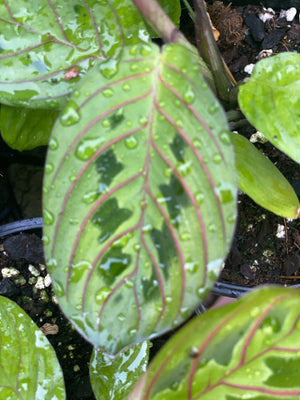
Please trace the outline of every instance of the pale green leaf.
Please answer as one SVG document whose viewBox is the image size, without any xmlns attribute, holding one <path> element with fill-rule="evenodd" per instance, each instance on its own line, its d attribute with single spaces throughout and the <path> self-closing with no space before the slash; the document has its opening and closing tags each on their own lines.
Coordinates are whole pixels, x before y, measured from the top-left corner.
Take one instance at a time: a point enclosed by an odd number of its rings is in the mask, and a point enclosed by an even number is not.
<svg viewBox="0 0 300 400">
<path fill-rule="evenodd" d="M 231 139 L 235 149 L 235 157 L 238 174 L 238 182 L 239 188 L 254 200 L 259 205 L 276 214 L 286 218 L 298 218 L 300 210 L 298 198 L 293 188 L 287 180 L 271 161 L 256 149 L 254 145 L 245 138 L 239 134 L 231 133 Z"/>
<path fill-rule="evenodd" d="M 62 372 L 54 350 L 43 333 L 37 327 L 27 314 L 15 303 L 4 297 L 0 296 L 0 398 L 4 400 L 12 399 L 33 400 L 61 400 L 65 399 L 65 392 Z"/>
<path fill-rule="evenodd" d="M 146 370 L 148 364 L 149 352 L 149 342 L 142 342 L 142 343 L 134 345 L 122 351 L 115 356 L 109 356 L 104 354 L 100 351 L 94 349 L 91 360 L 90 367 L 90 378 L 94 394 L 97 400 L 126 400 L 128 395 L 136 383 Z"/>
<path fill-rule="evenodd" d="M 240 107 L 243 112 L 252 125 L 253 125 L 269 139 L 272 144 L 284 152 L 299 163 L 300 161 L 300 112 L 300 54 L 294 53 L 282 53 L 275 56 L 264 59 L 257 63 L 252 74 L 250 79 L 244 84 L 240 86 L 238 98 Z"/>
<path fill-rule="evenodd" d="M 299 308 L 300 294 L 299 289 L 290 289 L 275 287 L 267 287 L 249 293 L 236 302 L 207 312 L 194 319 L 171 338 L 154 359 L 141 383 L 144 388 L 139 388 L 142 394 L 131 397 L 135 400 L 179 400 L 188 399 L 211 400 L 240 400 L 244 399 L 263 400 L 298 400 L 300 393 L 300 315 Z"/>
<path fill-rule="evenodd" d="M 10 105 L 24 106 L 34 108 L 59 108 L 66 104 L 67 97 L 71 94 L 75 86 L 78 82 L 95 63 L 115 54 L 125 45 L 129 45 L 142 40 L 148 42 L 149 36 L 144 24 L 137 10 L 130 0 L 87 0 L 83 1 L 73 0 L 64 1 L 56 0 L 0 0 L 0 68 L 1 72 L 0 85 L 0 102 Z"/>
<path fill-rule="evenodd" d="M 151 335 L 156 336 L 176 326 L 189 317 L 211 287 L 217 277 L 231 242 L 236 216 L 236 194 L 237 190 L 233 149 L 227 130 L 227 121 L 222 108 L 200 74 L 198 60 L 184 47 L 176 44 L 164 46 L 162 50 L 156 45 L 140 44 L 125 48 L 120 59 L 112 59 L 89 72 L 61 115 L 50 140 L 44 183 L 44 227 L 46 260 L 61 307 L 79 331 L 94 345 L 113 355 L 129 344 L 145 340 Z"/>
</svg>

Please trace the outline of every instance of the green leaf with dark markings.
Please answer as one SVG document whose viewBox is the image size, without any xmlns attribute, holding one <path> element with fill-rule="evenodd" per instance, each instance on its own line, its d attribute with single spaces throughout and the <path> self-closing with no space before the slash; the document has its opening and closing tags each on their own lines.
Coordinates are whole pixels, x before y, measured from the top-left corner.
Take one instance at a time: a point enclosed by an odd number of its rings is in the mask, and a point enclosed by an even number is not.
<svg viewBox="0 0 300 400">
<path fill-rule="evenodd" d="M 22 106 L 34 108 L 59 108 L 65 105 L 68 97 L 78 82 L 95 63 L 115 54 L 125 45 L 130 45 L 142 40 L 147 42 L 149 38 L 143 21 L 138 12 L 130 0 L 87 0 L 83 1 L 69 0 L 62 3 L 60 0 L 41 0 L 37 2 L 33 0 L 0 0 L 0 68 L 1 72 L 0 83 L 0 102 L 5 104 Z"/>
<path fill-rule="evenodd" d="M 134 400 L 175 400 L 190 399 L 209 400 L 213 399 L 224 400 L 241 400 L 247 398 L 255 400 L 299 400 L 300 390 L 300 313 L 299 308 L 300 294 L 299 289 L 290 289 L 275 287 L 266 287 L 252 292 L 233 303 L 204 313 L 190 322 L 171 338 L 155 357 L 146 374 L 127 399 Z"/>
<path fill-rule="evenodd" d="M 4 400 L 11 399 L 34 400 L 65 400 L 65 393 L 63 375 L 54 350 L 44 334 L 38 328 L 27 314 L 15 303 L 5 297 L 0 296 L 0 367 L 1 371 L 0 378 L 0 398 Z"/>
<path fill-rule="evenodd" d="M 128 395 L 147 368 L 149 355 L 149 342 L 142 342 L 142 343 L 134 345 L 122 351 L 115 356 L 109 356 L 95 349 L 93 352 L 90 364 L 90 378 L 94 394 L 97 400 L 126 400 Z"/>
<path fill-rule="evenodd" d="M 199 72 L 198 59 L 180 45 L 167 45 L 160 50 L 157 45 L 140 44 L 124 48 L 121 56 L 91 70 L 81 82 L 55 127 L 50 141 L 44 184 L 44 239 L 47 262 L 61 307 L 84 337 L 107 352 L 114 354 L 129 344 L 139 342 L 173 328 L 189 317 L 211 287 L 217 276 L 230 245 L 236 216 L 236 181 L 233 149 L 227 130 L 226 117 L 221 107 Z"/>
<path fill-rule="evenodd" d="M 291 53 L 282 53 L 275 56 L 264 59 L 257 63 L 250 79 L 245 84 L 240 86 L 238 98 L 240 107 L 243 112 L 252 125 L 254 126 L 268 138 L 271 143 L 299 163 L 300 163 L 300 86 L 300 54 L 289 52 Z"/>
</svg>

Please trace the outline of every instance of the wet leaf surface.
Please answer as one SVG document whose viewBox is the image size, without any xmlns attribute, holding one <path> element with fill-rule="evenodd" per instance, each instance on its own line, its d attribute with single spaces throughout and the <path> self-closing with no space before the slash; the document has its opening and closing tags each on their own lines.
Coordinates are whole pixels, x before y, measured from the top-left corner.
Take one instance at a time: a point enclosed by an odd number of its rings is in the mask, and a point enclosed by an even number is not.
<svg viewBox="0 0 300 400">
<path fill-rule="evenodd" d="M 20 398 L 27 400 L 65 399 L 65 392 L 62 372 L 56 357 L 55 352 L 45 336 L 19 306 L 7 298 L 0 296 L 0 365 L 1 369 L 0 384 L 0 397 L 4 399 L 15 398 Z"/>
<path fill-rule="evenodd" d="M 270 287 L 254 291 L 232 304 L 209 311 L 194 319 L 178 332 L 162 349 L 150 365 L 145 382 L 144 393 L 141 399 L 166 399 L 170 400 L 181 399 L 242 399 L 246 397 L 263 400 L 272 399 L 298 399 L 300 392 L 300 371 L 299 306 L 300 290 Z"/>
<path fill-rule="evenodd" d="M 47 262 L 61 306 L 80 332 L 95 346 L 102 346 L 108 353 L 115 353 L 128 344 L 146 339 L 151 334 L 157 335 L 176 326 L 190 315 L 209 289 L 216 278 L 229 247 L 234 227 L 236 188 L 232 146 L 227 132 L 225 116 L 214 96 L 199 74 L 198 63 L 188 51 L 179 45 L 165 46 L 161 54 L 158 47 L 141 44 L 126 48 L 118 61 L 111 60 L 90 72 L 61 116 L 50 141 L 44 185 L 44 239 Z"/>
</svg>

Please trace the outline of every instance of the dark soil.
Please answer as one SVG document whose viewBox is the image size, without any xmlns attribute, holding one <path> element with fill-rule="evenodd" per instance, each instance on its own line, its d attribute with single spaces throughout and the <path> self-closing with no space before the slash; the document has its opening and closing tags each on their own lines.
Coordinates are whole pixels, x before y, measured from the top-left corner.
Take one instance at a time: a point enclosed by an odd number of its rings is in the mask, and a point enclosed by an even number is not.
<svg viewBox="0 0 300 400">
<path fill-rule="evenodd" d="M 67 395 L 67 399 L 78 400 L 95 400 L 90 384 L 89 375 L 89 363 L 93 347 L 83 339 L 75 330 L 62 313 L 56 302 L 54 293 L 51 285 L 43 287 L 39 286 L 38 281 L 47 276 L 47 271 L 44 264 L 42 241 L 39 235 L 32 233 L 24 233 L 10 236 L 0 240 L 0 295 L 5 296 L 16 302 L 31 318 L 36 324 L 43 331 L 54 348 L 63 371 Z M 16 276 L 8 277 L 6 269 L 19 271 Z"/>
</svg>

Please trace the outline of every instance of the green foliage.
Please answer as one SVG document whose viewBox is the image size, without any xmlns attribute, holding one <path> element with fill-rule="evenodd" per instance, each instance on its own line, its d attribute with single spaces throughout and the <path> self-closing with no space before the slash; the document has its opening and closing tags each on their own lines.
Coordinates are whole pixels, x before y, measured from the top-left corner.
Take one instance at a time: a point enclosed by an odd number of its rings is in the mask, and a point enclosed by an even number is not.
<svg viewBox="0 0 300 400">
<path fill-rule="evenodd" d="M 228 251 L 234 227 L 236 188 L 233 154 L 224 113 L 208 86 L 200 77 L 197 60 L 182 45 L 165 45 L 161 52 L 156 45 L 141 44 L 124 48 L 121 56 L 91 70 L 81 82 L 53 130 L 47 160 L 44 184 L 44 235 L 51 239 L 45 246 L 46 259 L 61 306 L 78 330 L 92 343 L 113 354 L 127 345 L 171 329 L 189 316 L 210 288 Z M 126 326 L 122 320 L 126 314 Z"/>
<path fill-rule="evenodd" d="M 161 12 L 154 0 L 134 0 L 140 13 L 130 0 L 70 0 L 66 1 L 0 0 L 0 101 L 7 106 L 2 108 L 0 123 L 6 141 L 15 148 L 25 150 L 45 143 L 55 120 L 49 143 L 44 183 L 44 240 L 47 263 L 60 305 L 66 315 L 82 335 L 96 347 L 89 370 L 96 398 L 123 399 L 145 369 L 148 351 L 145 341 L 173 328 L 186 320 L 212 287 L 231 244 L 236 216 L 237 172 L 240 187 L 260 204 L 283 216 L 296 217 L 298 202 L 290 186 L 278 171 L 242 137 L 230 135 L 224 111 L 214 94 L 211 74 L 204 62 L 175 26 L 180 15 L 179 1 L 162 0 L 163 7 L 170 13 L 171 19 Z M 299 295 L 297 291 L 272 288 L 254 292 L 235 304 L 207 313 L 191 322 L 178 333 L 154 360 L 147 375 L 140 382 L 140 389 L 146 381 L 144 396 L 137 395 L 132 399 L 241 399 L 250 394 L 254 400 L 299 397 Z M 248 83 L 240 87 L 239 103 L 248 119 L 277 146 L 299 162 L 299 150 L 299 55 L 283 54 L 259 63 Z M 0 392 L 3 398 L 27 390 L 24 399 L 64 397 L 62 377 L 52 349 L 42 334 L 16 306 L 0 298 L 0 359 L 4 374 Z M 143 18 L 168 42 L 178 42 L 159 47 L 150 42 Z M 218 93 L 229 86 L 216 79 Z M 286 372 L 289 365 L 293 366 L 295 373 Z M 15 364 L 15 353 L 19 358 L 20 364 Z M 272 192 L 265 196 L 266 186 Z"/>
<path fill-rule="evenodd" d="M 149 352 L 149 342 L 142 342 L 142 343 L 134 345 L 129 348 L 124 350 L 114 357 L 106 355 L 101 352 L 94 349 L 90 364 L 90 380 L 97 400 L 126 400 L 128 395 L 131 391 L 139 379 L 146 370 L 148 364 Z"/>
<path fill-rule="evenodd" d="M 16 150 L 22 151 L 34 149 L 36 147 L 48 144 L 51 132 L 54 124 L 58 116 L 59 112 L 55 110 L 44 110 L 20 108 L 3 105 L 2 104 L 0 114 L 0 124 L 1 134 L 3 138 L 10 147 Z"/>
<path fill-rule="evenodd" d="M 299 201 L 293 188 L 286 179 L 270 160 L 257 150 L 253 144 L 241 135 L 231 133 L 230 137 L 235 149 L 236 165 L 238 173 L 238 184 L 240 189 L 246 193 L 257 203 L 268 210 L 286 218 L 297 218 L 300 212 L 299 205 Z"/>
<path fill-rule="evenodd" d="M 61 400 L 65 399 L 65 392 L 62 372 L 54 350 L 43 333 L 39 330 L 29 316 L 16 304 L 7 298 L 0 296 L 0 398 L 5 399 L 44 400 Z"/>
<path fill-rule="evenodd" d="M 135 399 L 160 400 L 199 399 L 203 400 L 220 399 L 244 399 L 246 394 L 249 399 L 271 400 L 280 399 L 290 400 L 299 398 L 300 388 L 300 358 L 299 354 L 300 342 L 299 306 L 300 294 L 298 289 L 287 289 L 275 287 L 270 287 L 253 291 L 234 303 L 205 313 L 189 322 L 177 333 L 170 340 L 161 350 L 151 364 L 143 381 L 143 394 L 135 394 Z"/>
<path fill-rule="evenodd" d="M 299 116 L 300 104 L 300 54 L 294 53 L 282 53 L 272 57 L 264 59 L 257 63 L 251 76 L 250 80 L 240 87 L 238 96 L 241 109 L 249 121 L 272 142 L 273 145 L 277 147 L 299 163 L 300 161 L 300 120 Z"/>
<path fill-rule="evenodd" d="M 121 0 L 101 1 L 87 0 L 83 3 L 76 0 L 61 1 L 57 0 L 50 1 L 0 0 L 0 67 L 1 71 L 0 94 L 0 101 L 5 104 L 37 108 L 60 108 L 66 104 L 67 99 L 78 82 L 95 63 L 104 60 L 118 51 L 125 45 L 130 45 L 140 41 L 149 41 L 149 36 L 142 19 L 130 0 Z"/>
</svg>

